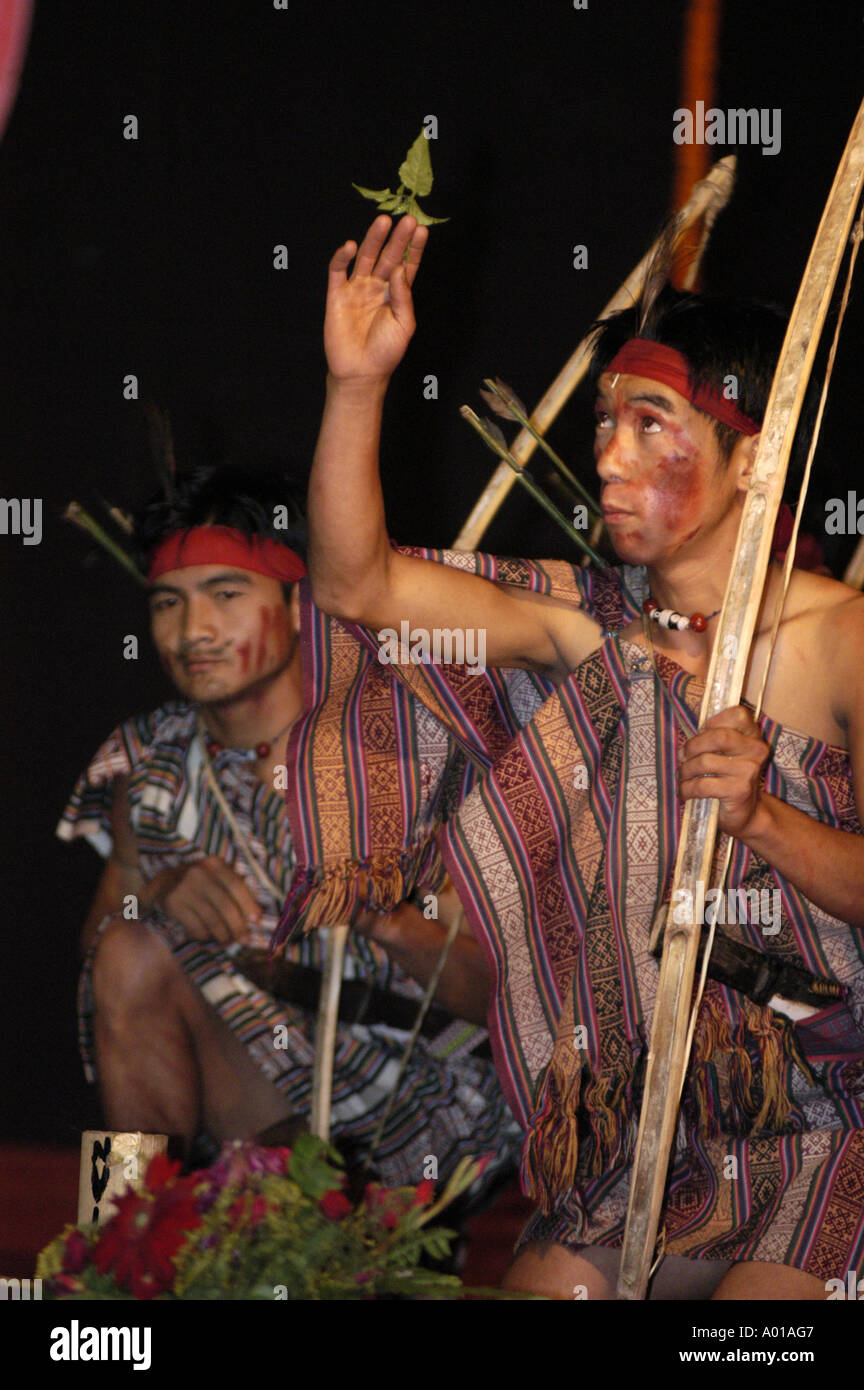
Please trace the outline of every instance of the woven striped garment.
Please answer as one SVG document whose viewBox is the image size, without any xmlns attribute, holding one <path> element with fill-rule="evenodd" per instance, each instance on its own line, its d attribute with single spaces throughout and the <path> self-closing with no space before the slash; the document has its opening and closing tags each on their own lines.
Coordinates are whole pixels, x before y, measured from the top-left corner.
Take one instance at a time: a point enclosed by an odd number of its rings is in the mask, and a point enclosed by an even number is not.
<svg viewBox="0 0 864 1390">
<path fill-rule="evenodd" d="M 261 921 L 253 925 L 250 946 L 268 949 L 278 921 L 278 905 L 268 897 L 235 844 L 202 774 L 202 754 L 194 710 L 174 701 L 147 715 L 129 720 L 112 733 L 78 781 L 57 831 L 63 840 L 85 836 L 104 857 L 110 853 L 112 781 L 121 774 L 129 778 L 130 809 L 144 878 L 150 880 L 166 867 L 217 854 L 239 873 L 263 909 Z M 390 1185 L 414 1183 L 423 1178 L 428 1155 L 437 1158 L 439 1177 L 445 1178 L 462 1156 L 495 1153 L 482 1178 L 486 1184 L 518 1158 L 519 1132 L 509 1112 L 491 1063 L 469 1055 L 479 1031 L 456 1019 L 435 1038 L 419 1038 L 375 1158 L 375 1168 Z M 246 979 L 221 945 L 188 939 L 182 927 L 156 908 L 140 919 L 169 945 L 183 969 L 233 1031 L 261 1070 L 285 1095 L 295 1114 L 309 1114 L 316 1019 L 309 1010 L 285 1003 Z M 361 1149 L 369 1142 L 392 1090 L 408 1035 L 387 1026 L 339 1024 L 334 1067 L 332 1121 L 334 1138 L 350 1138 Z M 225 749 L 212 759 L 218 781 L 255 855 L 275 884 L 286 887 L 295 863 L 283 798 L 258 780 L 238 754 Z M 374 943 L 352 933 L 348 938 L 344 974 L 419 1001 L 423 991 Z M 79 988 L 79 1038 L 88 1080 L 96 1080 L 92 1030 L 92 964 L 98 940 L 85 963 Z M 288 949 L 290 959 L 321 969 L 324 941 L 315 934 Z"/>
<path fill-rule="evenodd" d="M 382 665 L 374 636 L 305 608 L 309 713 L 292 735 L 289 807 L 299 861 L 280 931 L 283 937 L 363 903 L 387 907 L 442 855 L 489 962 L 494 984 L 489 1026 L 501 1082 L 525 1134 L 522 1183 L 541 1205 L 524 1238 L 620 1245 L 659 965 L 647 950 L 650 927 L 670 888 L 680 823 L 675 773 L 683 739 L 675 713 L 695 732 L 703 683 L 660 657 L 657 677 L 642 647 L 614 635 L 635 617 L 645 588 L 642 570 L 594 574 L 559 562 L 540 564 L 447 552 L 411 551 L 431 561 L 456 564 L 490 579 L 566 599 L 595 616 L 606 634 L 595 652 L 556 690 L 533 674 L 429 665 Z M 732 855 L 728 887 L 742 890 L 740 920 L 725 926 L 731 935 L 845 984 L 848 999 L 798 1025 L 709 980 L 700 1010 L 664 1218 L 668 1252 L 693 1257 L 792 1264 L 822 1278 L 841 1277 L 864 1264 L 864 960 L 860 933 L 823 912 L 740 843 Z M 766 789 L 818 820 L 860 835 L 847 753 L 762 718 L 762 732 L 772 750 Z M 309 813 L 311 785 L 328 789 Z M 434 743 L 433 729 L 447 730 L 447 745 Z"/>
</svg>

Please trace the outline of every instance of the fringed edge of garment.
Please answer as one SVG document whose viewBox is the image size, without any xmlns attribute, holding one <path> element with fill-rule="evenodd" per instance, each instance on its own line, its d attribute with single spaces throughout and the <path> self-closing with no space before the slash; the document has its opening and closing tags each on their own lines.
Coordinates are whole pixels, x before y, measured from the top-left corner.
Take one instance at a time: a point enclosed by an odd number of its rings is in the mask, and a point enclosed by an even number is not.
<svg viewBox="0 0 864 1390">
<path fill-rule="evenodd" d="M 635 1046 L 629 1064 L 595 1075 L 588 1063 L 573 1058 L 559 1046 L 538 1081 L 537 1101 L 524 1142 L 521 1173 L 523 1190 L 548 1215 L 558 1197 L 572 1190 L 579 1174 L 596 1178 L 630 1160 L 634 1151 L 638 1127 L 634 1116 L 640 1108 L 645 1047 Z M 789 1062 L 797 1064 L 810 1082 L 813 1076 L 800 1050 L 792 1022 L 746 999 L 740 1000 L 741 1016 L 734 1031 L 723 998 L 707 992 L 701 1009 L 694 1061 L 686 1094 L 699 1131 L 714 1138 L 730 1120 L 738 1137 L 789 1130 L 793 1106 L 786 1084 Z M 711 1059 L 718 1054 L 730 1055 L 729 1078 L 733 1115 L 720 1115 L 716 1068 Z M 758 1045 L 759 1061 L 756 1070 L 746 1042 Z"/>
<path fill-rule="evenodd" d="M 300 933 L 351 921 L 360 910 L 389 913 L 412 894 L 421 883 L 432 892 L 439 891 L 447 878 L 436 842 L 430 839 L 421 851 L 389 851 L 369 856 L 362 860 L 344 860 L 335 865 L 316 868 L 298 867 L 292 877 L 279 925 L 272 938 L 270 956 Z"/>
<path fill-rule="evenodd" d="M 641 1072 L 641 1051 L 637 1049 L 629 1067 L 613 1075 L 594 1075 L 584 1062 L 562 1066 L 553 1055 L 538 1083 L 537 1103 L 523 1146 L 521 1177 L 523 1190 L 548 1215 L 557 1199 L 575 1186 L 581 1153 L 583 1173 L 596 1178 L 631 1158 L 637 1131 L 632 1103 Z"/>
<path fill-rule="evenodd" d="M 732 1109 L 731 1121 L 739 1138 L 764 1133 L 779 1133 L 788 1129 L 793 1106 L 788 1092 L 787 1074 L 790 1061 L 799 1067 L 809 1083 L 813 1084 L 812 1073 L 800 1050 L 794 1027 L 790 1020 L 741 996 L 739 1003 L 741 1014 L 733 1035 L 729 1012 L 721 995 L 705 992 L 695 1043 L 695 1062 L 692 1074 L 691 1090 L 699 1131 L 713 1138 L 720 1133 L 722 1116 L 718 1113 L 716 1071 L 711 1059 L 718 1054 L 730 1055 L 729 1086 Z M 746 1042 L 754 1039 L 759 1051 L 758 1078 L 762 1085 L 756 1090 L 753 1064 Z"/>
</svg>

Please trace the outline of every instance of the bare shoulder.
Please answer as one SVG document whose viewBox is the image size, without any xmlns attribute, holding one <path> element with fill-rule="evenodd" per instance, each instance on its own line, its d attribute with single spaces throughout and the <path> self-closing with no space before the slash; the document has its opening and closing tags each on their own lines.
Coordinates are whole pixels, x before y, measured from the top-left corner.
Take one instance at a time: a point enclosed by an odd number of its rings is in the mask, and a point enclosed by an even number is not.
<svg viewBox="0 0 864 1390">
<path fill-rule="evenodd" d="M 820 574 L 794 569 L 792 575 L 783 615 L 783 623 L 798 623 L 810 630 L 822 632 L 840 631 L 847 624 L 856 624 L 864 613 L 864 594 L 837 580 Z"/>
<path fill-rule="evenodd" d="M 864 646 L 864 593 L 826 576 L 795 570 L 790 587 L 786 618 L 797 641 L 806 641 L 820 676 L 834 693 L 838 713 L 853 700 L 859 699 L 864 681 L 864 664 L 861 657 Z"/>
</svg>

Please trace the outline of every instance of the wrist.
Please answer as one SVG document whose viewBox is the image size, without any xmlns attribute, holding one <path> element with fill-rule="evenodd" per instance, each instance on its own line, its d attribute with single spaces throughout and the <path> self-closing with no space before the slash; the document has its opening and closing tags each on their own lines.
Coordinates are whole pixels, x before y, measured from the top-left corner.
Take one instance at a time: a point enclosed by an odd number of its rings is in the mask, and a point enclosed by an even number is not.
<svg viewBox="0 0 864 1390">
<path fill-rule="evenodd" d="M 775 811 L 777 804 L 777 799 L 763 791 L 746 826 L 736 837 L 763 858 L 767 858 L 767 852 L 776 838 L 777 830 Z"/>
<path fill-rule="evenodd" d="M 160 905 L 162 899 L 168 891 L 172 880 L 170 869 L 162 871 L 143 884 L 138 894 L 139 904 L 145 911 Z"/>
<path fill-rule="evenodd" d="M 344 402 L 355 406 L 378 405 L 383 402 L 390 380 L 390 375 L 348 376 L 338 376 L 328 370 L 326 381 L 327 400 Z"/>
</svg>

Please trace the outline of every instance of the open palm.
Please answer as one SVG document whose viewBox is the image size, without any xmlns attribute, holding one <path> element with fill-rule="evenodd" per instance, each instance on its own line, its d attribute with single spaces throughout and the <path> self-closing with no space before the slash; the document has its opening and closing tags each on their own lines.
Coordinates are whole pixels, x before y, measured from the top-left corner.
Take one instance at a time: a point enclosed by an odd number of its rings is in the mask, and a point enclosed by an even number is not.
<svg viewBox="0 0 864 1390">
<path fill-rule="evenodd" d="M 328 366 L 332 376 L 339 379 L 389 377 L 403 356 L 415 328 L 411 289 L 429 232 L 410 217 L 403 218 L 391 232 L 391 218 L 381 215 L 370 226 L 359 249 L 352 240 L 341 246 L 330 262 L 324 336 Z M 347 268 L 356 255 L 355 265 L 349 277 Z"/>
</svg>

